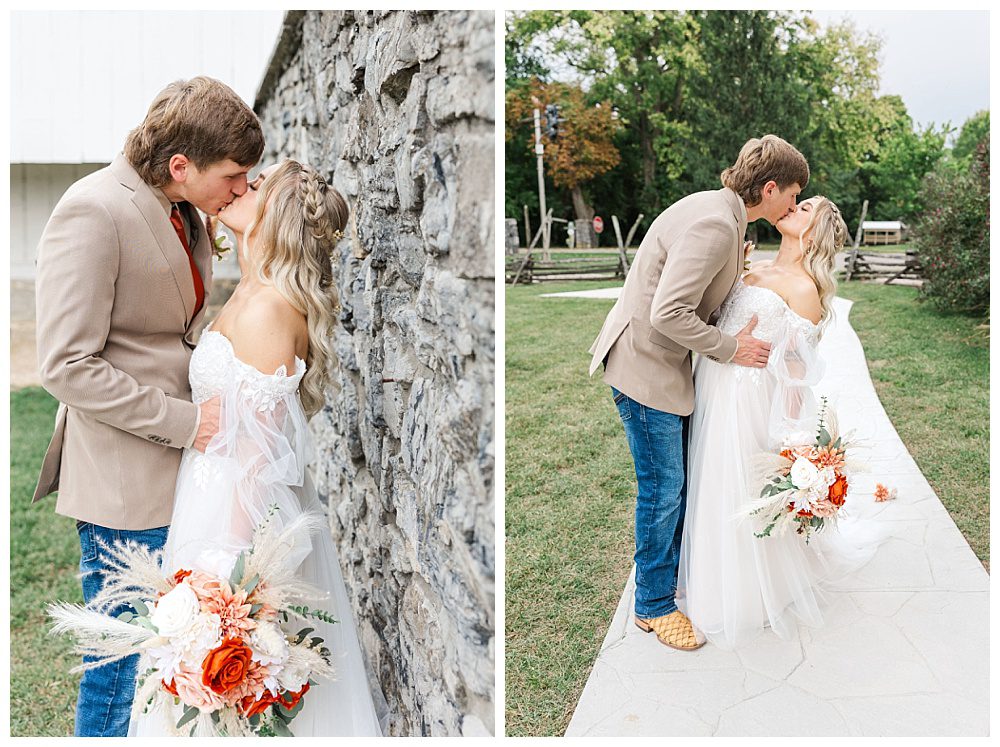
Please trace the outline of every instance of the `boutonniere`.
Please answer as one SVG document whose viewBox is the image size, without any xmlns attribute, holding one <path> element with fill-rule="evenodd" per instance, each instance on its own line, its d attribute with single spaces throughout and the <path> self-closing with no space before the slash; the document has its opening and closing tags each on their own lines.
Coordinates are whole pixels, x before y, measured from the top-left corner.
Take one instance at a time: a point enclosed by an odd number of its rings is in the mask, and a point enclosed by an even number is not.
<svg viewBox="0 0 1000 747">
<path fill-rule="evenodd" d="M 746 241 L 744 245 L 744 258 L 743 267 L 745 272 L 749 272 L 751 264 L 750 256 L 755 247 L 752 241 Z"/>
<path fill-rule="evenodd" d="M 210 236 L 212 237 L 212 254 L 216 259 L 221 260 L 235 247 L 229 234 L 220 222 L 210 216 L 206 216 L 206 227 Z"/>
<path fill-rule="evenodd" d="M 216 258 L 220 260 L 225 258 L 229 251 L 233 250 L 233 244 L 231 238 L 224 230 L 220 230 L 213 238 L 213 253 Z"/>
</svg>

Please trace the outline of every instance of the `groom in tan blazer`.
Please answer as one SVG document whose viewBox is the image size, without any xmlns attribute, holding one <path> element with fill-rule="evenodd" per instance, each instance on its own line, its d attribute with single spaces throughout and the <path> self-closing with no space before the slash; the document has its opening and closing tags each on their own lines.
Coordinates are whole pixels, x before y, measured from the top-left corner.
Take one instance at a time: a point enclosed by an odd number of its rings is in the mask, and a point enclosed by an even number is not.
<svg viewBox="0 0 1000 747">
<path fill-rule="evenodd" d="M 154 100 L 143 123 L 129 134 L 124 150 L 111 165 L 71 185 L 54 209 L 39 244 L 36 289 L 38 356 L 42 385 L 60 401 L 52 440 L 45 455 L 33 502 L 59 490 L 56 512 L 76 519 L 81 545 L 81 575 L 86 602 L 99 592 L 107 569 L 105 544 L 130 540 L 158 550 L 164 545 L 172 512 L 176 476 L 184 446 L 203 450 L 218 428 L 218 403 L 192 404 L 187 368 L 211 285 L 212 239 L 195 208 L 212 215 L 247 190 L 246 172 L 260 159 L 264 142 L 258 118 L 230 88 L 210 78 L 200 77 L 168 85 Z M 85 671 L 77 704 L 76 736 L 126 736 L 134 688 L 137 656 Z"/>
<path fill-rule="evenodd" d="M 686 427 L 694 405 L 691 350 L 721 362 L 760 368 L 767 364 L 770 345 L 752 336 L 756 317 L 734 338 L 708 323 L 739 278 L 743 265 L 743 239 L 748 223 L 764 217 L 772 224 L 795 208 L 795 199 L 808 182 L 809 168 L 803 155 L 778 136 L 768 135 L 745 143 L 734 165 L 722 172 L 723 189 L 692 194 L 673 204 L 654 220 L 641 243 L 622 290 L 591 349 L 590 375 L 604 364 L 604 382 L 610 385 L 632 454 L 637 476 L 635 622 L 642 630 L 655 632 L 662 643 L 686 651 L 704 645 L 684 614 L 676 609 L 675 597 L 685 503 Z"/>
</svg>

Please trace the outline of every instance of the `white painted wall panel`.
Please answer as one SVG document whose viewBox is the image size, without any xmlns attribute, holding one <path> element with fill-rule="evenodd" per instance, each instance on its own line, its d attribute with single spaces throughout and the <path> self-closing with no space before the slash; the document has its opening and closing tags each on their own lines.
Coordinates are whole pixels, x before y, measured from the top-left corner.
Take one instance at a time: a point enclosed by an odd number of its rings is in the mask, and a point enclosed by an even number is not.
<svg viewBox="0 0 1000 747">
<path fill-rule="evenodd" d="M 30 279 L 34 277 L 34 266 L 38 241 L 52 210 L 67 188 L 78 179 L 103 167 L 106 164 L 10 164 L 11 279 Z"/>
<path fill-rule="evenodd" d="M 203 74 L 223 80 L 251 105 L 282 25 L 283 12 L 23 11 L 11 13 L 11 162 L 50 163 L 108 162 L 118 153 L 127 133 L 141 121 L 155 94 L 171 81 Z"/>
</svg>

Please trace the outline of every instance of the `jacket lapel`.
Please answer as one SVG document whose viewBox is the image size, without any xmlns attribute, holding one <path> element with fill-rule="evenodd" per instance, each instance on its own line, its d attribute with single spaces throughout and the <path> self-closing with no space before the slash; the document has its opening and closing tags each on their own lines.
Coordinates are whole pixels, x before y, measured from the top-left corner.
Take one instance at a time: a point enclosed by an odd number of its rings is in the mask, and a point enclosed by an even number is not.
<svg viewBox="0 0 1000 747">
<path fill-rule="evenodd" d="M 180 299 L 184 308 L 185 318 L 190 321 L 194 308 L 195 296 L 188 258 L 170 221 L 169 216 L 153 188 L 145 182 L 123 156 L 119 155 L 112 164 L 112 168 L 122 184 L 133 191 L 132 201 L 143 217 L 173 275 Z"/>
<path fill-rule="evenodd" d="M 727 187 L 721 190 L 726 201 L 738 225 L 738 236 L 734 259 L 735 263 L 733 279 L 726 296 L 730 292 L 740 278 L 743 266 L 742 250 L 747 228 L 747 217 L 746 208 L 742 199 L 731 189 Z"/>
</svg>

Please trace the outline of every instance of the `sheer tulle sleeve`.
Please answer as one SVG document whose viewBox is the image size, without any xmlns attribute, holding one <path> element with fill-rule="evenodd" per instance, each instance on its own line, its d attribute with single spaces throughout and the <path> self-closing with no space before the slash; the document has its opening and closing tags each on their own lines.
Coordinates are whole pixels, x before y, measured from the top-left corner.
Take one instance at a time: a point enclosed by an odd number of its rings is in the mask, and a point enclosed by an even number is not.
<svg viewBox="0 0 1000 747">
<path fill-rule="evenodd" d="M 813 389 L 823 377 L 825 366 L 818 353 L 818 329 L 806 320 L 787 311 L 783 330 L 776 336 L 769 359 L 767 368 L 776 377 L 777 385 L 772 402 L 768 431 L 769 448 L 775 450 L 786 445 L 811 443 L 815 435 L 818 408 Z"/>
<path fill-rule="evenodd" d="M 297 371 L 289 376 L 282 365 L 275 374 L 267 375 L 237 360 L 230 380 L 220 395 L 220 428 L 205 451 L 204 460 L 221 479 L 217 480 L 218 491 L 206 493 L 205 500 L 216 505 L 198 506 L 199 519 L 212 527 L 217 546 L 230 552 L 249 545 L 254 527 L 270 514 L 279 528 L 302 512 L 301 503 L 295 491 L 304 485 L 306 466 L 313 458 L 308 423 L 297 394 L 298 385 L 304 373 L 304 363 L 297 359 Z M 295 550 L 303 559 L 312 549 L 307 545 Z"/>
</svg>

